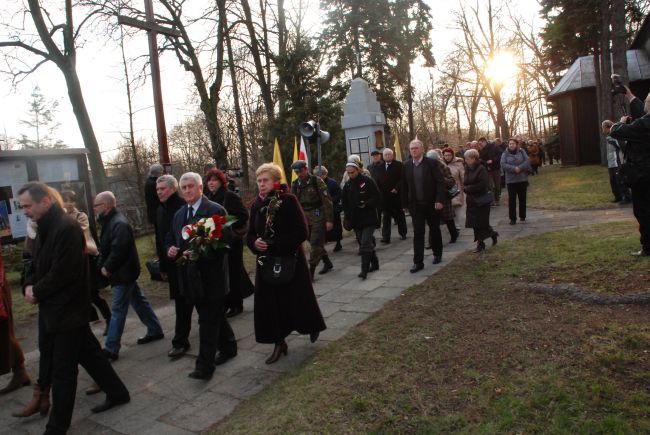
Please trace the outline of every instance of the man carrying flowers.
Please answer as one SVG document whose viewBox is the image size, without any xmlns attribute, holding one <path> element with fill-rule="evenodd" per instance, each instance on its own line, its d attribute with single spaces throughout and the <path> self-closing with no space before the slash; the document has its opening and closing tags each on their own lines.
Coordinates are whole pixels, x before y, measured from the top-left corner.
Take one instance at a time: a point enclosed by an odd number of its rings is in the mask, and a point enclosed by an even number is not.
<svg viewBox="0 0 650 435">
<path fill-rule="evenodd" d="M 181 194 L 186 204 L 177 211 L 172 222 L 172 230 L 166 242 L 167 257 L 177 262 L 180 291 L 188 302 L 195 306 L 199 316 L 199 335 L 200 345 L 195 370 L 189 374 L 192 379 L 211 379 L 216 366 L 224 363 L 237 355 L 237 343 L 233 332 L 225 316 L 224 301 L 228 287 L 228 244 L 231 236 L 230 225 L 226 210 L 220 205 L 207 199 L 203 194 L 202 179 L 198 173 L 189 172 L 182 175 L 180 179 Z"/>
</svg>

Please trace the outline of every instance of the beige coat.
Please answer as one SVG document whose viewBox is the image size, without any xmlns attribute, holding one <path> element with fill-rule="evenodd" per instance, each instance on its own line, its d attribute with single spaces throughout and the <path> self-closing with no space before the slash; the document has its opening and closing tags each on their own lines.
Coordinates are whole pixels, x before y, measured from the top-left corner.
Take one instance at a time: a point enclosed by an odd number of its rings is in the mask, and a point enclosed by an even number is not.
<svg viewBox="0 0 650 435">
<path fill-rule="evenodd" d="M 465 174 L 463 159 L 456 157 L 455 156 L 454 160 L 447 165 L 451 172 L 451 174 L 461 192 L 456 197 L 452 198 L 452 208 L 460 207 L 464 204 L 465 200 L 465 195 L 463 191 L 464 172 Z"/>
</svg>

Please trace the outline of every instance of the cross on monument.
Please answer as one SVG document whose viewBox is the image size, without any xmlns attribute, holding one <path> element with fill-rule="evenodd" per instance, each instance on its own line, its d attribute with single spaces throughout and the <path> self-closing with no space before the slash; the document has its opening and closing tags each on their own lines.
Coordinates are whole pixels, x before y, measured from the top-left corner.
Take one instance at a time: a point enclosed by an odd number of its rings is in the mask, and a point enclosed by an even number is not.
<svg viewBox="0 0 650 435">
<path fill-rule="evenodd" d="M 154 103 L 156 121 L 160 163 L 168 169 L 171 165 L 169 154 L 165 121 L 164 116 L 161 86 L 159 59 L 157 45 L 157 37 L 158 33 L 170 36 L 180 37 L 181 33 L 177 30 L 168 28 L 160 25 L 156 22 L 154 17 L 152 0 L 145 0 L 145 21 L 137 20 L 126 16 L 118 15 L 118 23 L 142 29 L 148 31 L 148 40 L 151 69 Z"/>
</svg>

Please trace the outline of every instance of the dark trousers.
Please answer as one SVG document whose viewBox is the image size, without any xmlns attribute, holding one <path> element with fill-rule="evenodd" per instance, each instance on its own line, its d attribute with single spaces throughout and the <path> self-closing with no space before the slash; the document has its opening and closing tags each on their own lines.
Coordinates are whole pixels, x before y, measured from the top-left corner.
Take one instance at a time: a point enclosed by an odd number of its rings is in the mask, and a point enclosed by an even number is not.
<svg viewBox="0 0 650 435">
<path fill-rule="evenodd" d="M 356 238 L 359 244 L 359 251 L 363 254 L 371 254 L 375 249 L 374 236 L 375 226 L 366 226 L 368 227 L 356 228 L 354 229 Z"/>
<path fill-rule="evenodd" d="M 489 185 L 494 195 L 495 200 L 497 203 L 500 199 L 501 193 L 501 170 L 492 170 L 488 172 L 489 178 Z"/>
<path fill-rule="evenodd" d="M 520 182 L 514 183 L 507 184 L 508 194 L 509 217 L 511 221 L 517 221 L 517 198 L 519 202 L 519 216 L 521 220 L 525 220 L 526 216 L 526 201 L 528 182 Z"/>
<path fill-rule="evenodd" d="M 176 317 L 175 322 L 175 332 L 172 341 L 172 346 L 176 348 L 185 347 L 190 347 L 189 336 L 191 329 L 192 315 L 194 308 L 194 304 L 188 303 L 184 296 L 178 295 L 174 297 L 175 309 L 175 313 Z"/>
<path fill-rule="evenodd" d="M 106 394 L 108 399 L 117 401 L 129 397 L 128 391 L 102 352 L 101 347 L 87 324 L 85 326 L 68 331 L 49 334 L 49 350 L 51 355 L 52 405 L 50 416 L 46 428 L 45 434 L 65 434 L 70 425 L 76 396 L 78 369 L 78 364 L 82 365 L 93 379 Z"/>
<path fill-rule="evenodd" d="M 236 354 L 237 350 L 237 345 L 234 333 L 225 316 L 224 303 L 223 299 L 211 299 L 205 298 L 195 304 L 199 318 L 199 331 L 200 345 L 199 352 L 196 363 L 196 369 L 208 373 L 213 373 L 215 368 L 214 362 L 217 350 L 226 354 Z"/>
<path fill-rule="evenodd" d="M 630 200 L 631 196 L 630 190 L 628 187 L 621 183 L 620 179 L 617 175 L 619 167 L 609 168 L 608 169 L 610 186 L 612 193 L 616 201 Z"/>
<path fill-rule="evenodd" d="M 405 236 L 407 233 L 407 227 L 404 212 L 398 199 L 397 201 L 388 201 L 384 205 L 382 212 L 382 240 L 390 240 L 391 236 L 392 219 L 394 218 L 397 223 L 399 236 Z"/>
<path fill-rule="evenodd" d="M 429 229 L 431 247 L 434 255 L 437 256 L 442 256 L 442 238 L 440 228 L 439 216 L 436 212 L 433 204 L 427 205 L 417 205 L 410 210 L 411 214 L 414 234 L 414 253 L 413 262 L 416 264 L 423 263 L 424 251 L 425 222 L 428 225 Z"/>
<path fill-rule="evenodd" d="M 641 246 L 644 251 L 650 252 L 650 184 L 647 180 L 643 186 L 635 186 L 631 189 L 632 195 L 633 212 L 639 224 L 640 240 Z"/>
<path fill-rule="evenodd" d="M 95 307 L 91 307 L 91 321 L 99 320 L 95 306 L 99 310 L 102 316 L 107 323 L 110 322 L 111 317 L 111 313 L 110 308 L 107 302 L 101 297 L 100 293 L 100 289 L 92 289 L 91 292 L 91 302 Z"/>
</svg>

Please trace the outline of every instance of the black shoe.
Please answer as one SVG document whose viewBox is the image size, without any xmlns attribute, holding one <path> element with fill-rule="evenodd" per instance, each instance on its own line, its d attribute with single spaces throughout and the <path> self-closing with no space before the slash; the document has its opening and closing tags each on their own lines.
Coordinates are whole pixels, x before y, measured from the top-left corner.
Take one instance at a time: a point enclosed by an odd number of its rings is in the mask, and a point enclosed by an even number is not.
<svg viewBox="0 0 650 435">
<path fill-rule="evenodd" d="M 189 346 L 182 346 L 180 347 L 174 347 L 167 353 L 168 357 L 173 358 L 178 358 L 182 356 L 189 350 Z"/>
<path fill-rule="evenodd" d="M 441 255 L 439 256 L 434 255 L 432 264 L 437 264 L 441 263 Z"/>
<path fill-rule="evenodd" d="M 358 276 L 360 278 L 363 280 L 365 280 L 367 277 L 368 271 L 366 270 L 361 270 L 363 271 L 359 273 Z"/>
<path fill-rule="evenodd" d="M 389 244 L 391 243 L 390 239 L 382 239 L 381 238 L 380 243 L 385 244 Z"/>
<path fill-rule="evenodd" d="M 311 343 L 315 343 L 317 340 L 319 336 L 320 332 L 316 331 L 318 332 L 313 332 L 308 335 L 310 335 L 310 339 Z"/>
<path fill-rule="evenodd" d="M 423 269 L 424 268 L 424 264 L 422 263 L 415 263 L 411 269 L 410 268 L 410 273 L 415 273 Z"/>
<path fill-rule="evenodd" d="M 650 252 L 642 249 L 642 250 L 637 251 L 635 252 L 631 252 L 630 255 L 637 257 L 643 257 L 650 256 Z"/>
<path fill-rule="evenodd" d="M 408 237 L 405 235 L 401 235 L 400 238 L 402 240 L 404 240 Z"/>
<path fill-rule="evenodd" d="M 325 263 L 320 271 L 318 272 L 320 275 L 328 273 L 329 271 L 333 269 L 333 265 L 330 261 L 329 263 Z"/>
<path fill-rule="evenodd" d="M 457 231 L 451 236 L 450 243 L 456 243 L 457 240 L 459 236 L 459 231 Z"/>
<path fill-rule="evenodd" d="M 197 369 L 187 375 L 191 378 L 193 379 L 204 380 L 208 380 L 212 378 L 213 374 L 214 373 L 207 372 L 200 370 Z"/>
<path fill-rule="evenodd" d="M 493 232 L 495 233 L 491 236 L 492 242 L 492 246 L 495 246 L 497 244 L 498 240 L 499 233 L 497 232 Z"/>
<path fill-rule="evenodd" d="M 216 366 L 221 365 L 238 355 L 236 351 L 233 353 L 229 353 L 219 352 L 215 359 L 215 364 Z"/>
<path fill-rule="evenodd" d="M 155 341 L 159 340 L 164 339 L 164 334 L 160 333 L 162 334 L 151 335 L 147 335 L 143 337 L 141 337 L 137 339 L 137 343 L 138 345 L 145 344 Z"/>
<path fill-rule="evenodd" d="M 514 225 L 516 224 L 516 220 L 510 220 L 510 225 Z"/>
<path fill-rule="evenodd" d="M 116 361 L 120 358 L 119 357 L 118 353 L 114 353 L 107 350 L 108 349 L 103 349 L 102 352 L 106 358 L 110 361 Z"/>
<path fill-rule="evenodd" d="M 337 242 L 333 250 L 333 252 L 337 252 L 341 250 L 342 250 L 342 246 L 340 242 Z"/>
<path fill-rule="evenodd" d="M 522 222 L 523 222 L 527 219 L 525 217 L 521 217 L 520 220 Z"/>
<path fill-rule="evenodd" d="M 242 313 L 243 311 L 243 307 L 238 307 L 236 308 L 229 308 L 226 312 L 226 317 L 229 318 L 236 316 Z"/>
<path fill-rule="evenodd" d="M 482 242 L 478 242 L 478 243 L 475 250 L 474 249 L 473 253 L 479 253 L 484 251 L 486 247 L 484 243 L 484 242 L 480 241 Z"/>
<path fill-rule="evenodd" d="M 111 399 L 107 397 L 105 401 L 101 404 L 91 408 L 91 412 L 96 413 L 100 413 L 108 410 L 116 406 L 124 404 L 130 402 L 130 397 L 127 395 L 126 397 L 117 399 Z"/>
</svg>

